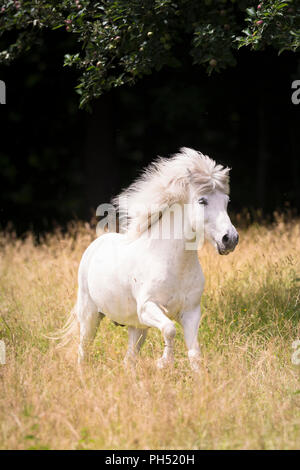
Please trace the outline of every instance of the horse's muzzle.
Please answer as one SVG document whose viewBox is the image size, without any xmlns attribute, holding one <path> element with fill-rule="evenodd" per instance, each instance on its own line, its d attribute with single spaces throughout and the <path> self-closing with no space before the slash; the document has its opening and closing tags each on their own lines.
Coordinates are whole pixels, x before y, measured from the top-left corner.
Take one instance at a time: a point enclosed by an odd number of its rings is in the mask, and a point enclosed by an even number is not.
<svg viewBox="0 0 300 470">
<path fill-rule="evenodd" d="M 226 255 L 233 251 L 238 243 L 239 239 L 239 235 L 236 231 L 232 234 L 225 234 L 222 239 L 222 242 L 217 244 L 218 253 L 221 255 Z"/>
</svg>

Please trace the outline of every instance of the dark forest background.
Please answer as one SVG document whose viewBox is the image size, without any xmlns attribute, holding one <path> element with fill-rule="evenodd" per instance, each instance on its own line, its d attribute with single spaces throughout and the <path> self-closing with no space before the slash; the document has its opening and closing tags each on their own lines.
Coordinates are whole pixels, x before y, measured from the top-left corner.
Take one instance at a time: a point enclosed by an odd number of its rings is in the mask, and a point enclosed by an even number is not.
<svg viewBox="0 0 300 470">
<path fill-rule="evenodd" d="M 7 104 L 0 106 L 1 131 L 0 162 L 0 222 L 2 229 L 11 221 L 19 234 L 31 228 L 38 232 L 52 229 L 57 224 L 64 225 L 73 218 L 90 220 L 99 204 L 108 201 L 138 175 L 140 170 L 158 155 L 166 156 L 175 152 L 182 146 L 194 147 L 231 168 L 231 210 L 238 213 L 247 207 L 252 214 L 257 209 L 262 209 L 265 215 L 272 215 L 275 209 L 283 210 L 289 205 L 295 212 L 300 203 L 299 162 L 300 105 L 291 104 L 292 81 L 300 78 L 300 57 L 291 52 L 283 52 L 280 56 L 272 48 L 253 52 L 244 48 L 236 52 L 237 66 L 209 76 L 200 66 L 194 66 L 184 44 L 180 52 L 182 66 L 176 69 L 167 67 L 142 79 L 136 85 L 116 88 L 94 101 L 92 114 L 78 108 L 78 97 L 74 89 L 77 78 L 76 71 L 62 67 L 64 54 L 70 49 L 70 36 L 66 32 L 56 31 L 45 35 L 40 45 L 8 67 L 0 67 L 0 79 L 5 81 L 7 90 Z"/>
</svg>

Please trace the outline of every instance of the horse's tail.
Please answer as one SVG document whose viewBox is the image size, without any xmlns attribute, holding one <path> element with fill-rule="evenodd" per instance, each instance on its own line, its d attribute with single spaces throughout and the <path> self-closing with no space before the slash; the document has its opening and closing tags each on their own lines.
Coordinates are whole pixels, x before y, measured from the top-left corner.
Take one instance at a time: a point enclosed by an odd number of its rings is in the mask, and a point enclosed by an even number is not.
<svg viewBox="0 0 300 470">
<path fill-rule="evenodd" d="M 53 340 L 58 341 L 57 348 L 61 348 L 68 344 L 75 335 L 78 330 L 77 309 L 77 302 L 72 309 L 63 327 L 55 332 L 52 333 L 44 337 Z"/>
</svg>

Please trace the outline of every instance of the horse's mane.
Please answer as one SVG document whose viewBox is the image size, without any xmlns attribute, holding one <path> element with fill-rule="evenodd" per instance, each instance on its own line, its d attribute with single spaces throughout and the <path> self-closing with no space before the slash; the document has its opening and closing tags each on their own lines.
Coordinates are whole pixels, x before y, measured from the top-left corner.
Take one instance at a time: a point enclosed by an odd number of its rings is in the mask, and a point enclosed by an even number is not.
<svg viewBox="0 0 300 470">
<path fill-rule="evenodd" d="M 229 168 L 225 168 L 207 156 L 193 149 L 187 148 L 181 148 L 179 152 L 168 158 L 159 157 L 145 169 L 135 182 L 113 199 L 113 203 L 119 212 L 119 223 L 120 231 L 139 236 L 151 225 L 149 214 L 153 215 L 151 221 L 156 220 L 165 209 L 177 203 L 187 203 L 189 196 L 189 186 L 193 186 L 199 196 L 209 193 L 215 190 L 219 190 L 227 194 L 229 193 Z"/>
</svg>

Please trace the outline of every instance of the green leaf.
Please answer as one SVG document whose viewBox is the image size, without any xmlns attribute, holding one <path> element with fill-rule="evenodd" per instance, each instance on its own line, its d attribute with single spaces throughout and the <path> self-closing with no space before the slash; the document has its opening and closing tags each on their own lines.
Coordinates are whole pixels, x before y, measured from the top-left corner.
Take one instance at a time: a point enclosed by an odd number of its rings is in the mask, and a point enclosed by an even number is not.
<svg viewBox="0 0 300 470">
<path fill-rule="evenodd" d="M 281 9 L 289 5 L 287 3 L 283 3 L 285 4 L 282 4 L 278 6 L 277 5 L 277 10 Z"/>
<path fill-rule="evenodd" d="M 251 30 L 250 32 L 249 28 L 247 28 L 241 31 L 244 32 L 247 36 L 251 36 Z"/>
<path fill-rule="evenodd" d="M 255 17 L 256 16 L 256 12 L 254 8 L 255 7 L 250 7 L 252 8 L 247 8 L 246 11 L 247 12 L 249 16 Z"/>
</svg>

